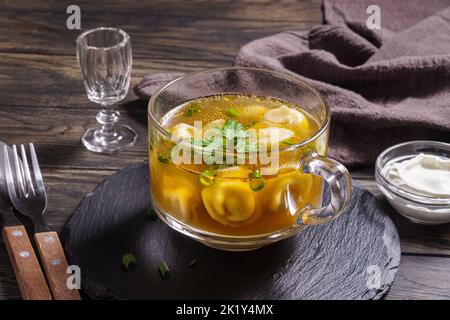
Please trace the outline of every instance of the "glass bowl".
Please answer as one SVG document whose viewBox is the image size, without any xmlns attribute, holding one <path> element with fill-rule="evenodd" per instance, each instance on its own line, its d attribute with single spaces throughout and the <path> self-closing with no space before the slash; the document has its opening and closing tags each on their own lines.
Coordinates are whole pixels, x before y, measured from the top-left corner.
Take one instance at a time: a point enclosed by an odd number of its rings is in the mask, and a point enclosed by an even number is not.
<svg viewBox="0 0 450 320">
<path fill-rule="evenodd" d="M 386 176 L 387 167 L 394 163 L 402 162 L 420 154 L 426 154 L 450 158 L 450 144 L 442 142 L 430 141 L 412 141 L 395 145 L 383 151 L 378 157 L 376 161 L 376 170 L 375 175 L 377 184 L 379 188 L 386 197 L 391 206 L 400 214 L 415 223 L 432 225 L 450 223 L 450 197 L 432 196 L 424 196 L 404 189 L 392 183 Z"/>
<path fill-rule="evenodd" d="M 158 215 L 164 222 L 177 231 L 206 245 L 223 250 L 242 251 L 255 249 L 291 236 L 311 226 L 331 221 L 343 213 L 351 198 L 351 182 L 350 175 L 344 166 L 326 156 L 329 134 L 330 114 L 329 109 L 323 98 L 312 88 L 303 82 L 283 74 L 263 69 L 233 67 L 206 70 L 182 76 L 159 89 L 150 99 L 148 109 L 150 181 L 152 203 Z M 283 159 L 290 159 L 295 166 L 295 180 L 286 180 L 282 174 L 275 173 L 265 180 L 265 187 L 256 191 L 250 187 L 251 182 L 249 176 L 221 178 L 219 175 L 209 179 L 209 184 L 199 183 L 204 179 L 201 172 L 181 166 L 173 159 L 174 143 L 170 133 L 163 124 L 168 114 L 182 105 L 199 98 L 216 96 L 217 95 L 228 94 L 262 96 L 281 100 L 300 107 L 317 121 L 318 128 L 308 139 L 271 154 L 280 160 L 283 165 Z M 224 224 L 222 221 L 233 207 L 246 208 L 256 217 L 242 221 Z M 283 211 L 284 216 L 289 218 L 287 223 L 272 225 L 266 222 L 277 220 L 275 215 L 270 216 L 271 199 L 280 199 L 279 204 Z M 311 198 L 288 196 L 295 185 L 301 190 L 310 190 Z M 202 145 L 195 147 L 195 152 L 200 155 L 208 153 Z M 224 218 L 220 221 L 212 213 L 215 209 Z M 193 145 L 175 140 L 175 145 L 180 146 Z M 276 190 L 282 196 L 277 197 L 271 190 Z M 194 152 L 187 152 L 189 161 Z M 242 159 L 246 160 L 246 155 L 241 152 Z M 258 164 L 258 169 L 266 169 Z"/>
</svg>

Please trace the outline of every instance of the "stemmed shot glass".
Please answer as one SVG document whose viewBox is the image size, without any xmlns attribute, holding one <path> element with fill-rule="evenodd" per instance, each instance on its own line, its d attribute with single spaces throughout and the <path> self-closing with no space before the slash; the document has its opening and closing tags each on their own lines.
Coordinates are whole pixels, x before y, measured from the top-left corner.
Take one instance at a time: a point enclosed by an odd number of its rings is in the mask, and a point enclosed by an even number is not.
<svg viewBox="0 0 450 320">
<path fill-rule="evenodd" d="M 113 105 L 126 97 L 130 82 L 132 63 L 131 43 L 129 35 L 121 29 L 101 27 L 83 32 L 76 40 L 78 61 L 83 77 L 88 99 L 93 102 L 100 104 L 102 108 L 98 113 L 96 118 L 101 127 L 88 129 L 81 138 L 82 142 L 89 151 L 109 154 L 133 146 L 137 138 L 136 132 L 129 126 L 116 124 L 119 120 L 120 115 L 118 111 L 114 110 Z"/>
</svg>

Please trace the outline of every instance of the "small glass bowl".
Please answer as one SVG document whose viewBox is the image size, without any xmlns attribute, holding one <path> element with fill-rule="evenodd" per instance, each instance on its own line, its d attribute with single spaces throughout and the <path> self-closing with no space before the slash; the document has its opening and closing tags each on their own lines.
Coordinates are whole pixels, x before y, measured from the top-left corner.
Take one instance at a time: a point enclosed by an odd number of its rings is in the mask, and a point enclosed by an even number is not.
<svg viewBox="0 0 450 320">
<path fill-rule="evenodd" d="M 416 223 L 432 225 L 450 223 L 450 197 L 437 197 L 420 195 L 401 188 L 390 181 L 386 178 L 386 167 L 396 162 L 402 162 L 420 154 L 429 154 L 443 157 L 450 158 L 450 144 L 442 142 L 428 141 L 413 141 L 395 145 L 383 151 L 378 157 L 376 161 L 376 171 L 375 175 L 377 184 L 379 188 L 386 197 L 388 201 L 396 210 L 401 215 Z"/>
</svg>

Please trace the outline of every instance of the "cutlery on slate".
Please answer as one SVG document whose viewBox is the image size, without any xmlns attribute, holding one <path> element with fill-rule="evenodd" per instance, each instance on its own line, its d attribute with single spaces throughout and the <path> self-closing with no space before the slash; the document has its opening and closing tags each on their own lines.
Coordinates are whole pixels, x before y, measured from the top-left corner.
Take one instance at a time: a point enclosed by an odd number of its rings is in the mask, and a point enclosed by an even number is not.
<svg viewBox="0 0 450 320">
<path fill-rule="evenodd" d="M 78 290 L 68 288 L 67 283 L 68 274 L 67 273 L 68 264 L 59 238 L 57 233 L 51 231 L 43 218 L 46 209 L 47 201 L 47 197 L 40 168 L 38 162 L 34 146 L 31 142 L 29 145 L 31 161 L 34 175 L 34 183 L 32 178 L 24 145 L 20 145 L 21 157 L 20 161 L 16 145 L 13 146 L 13 159 L 9 159 L 8 152 L 4 153 L 6 158 L 5 167 L 7 187 L 10 199 L 16 210 L 17 210 L 31 220 L 33 224 L 35 233 L 34 237 L 52 295 L 55 300 L 79 300 L 80 296 Z M 19 165 L 21 159 L 23 166 Z M 14 166 L 14 172 L 11 171 Z"/>
<path fill-rule="evenodd" d="M 9 198 L 4 172 L 5 165 L 5 158 L 9 148 L 5 146 L 0 151 L 0 216 L 3 222 L 3 237 L 15 274 L 23 300 L 51 300 L 52 297 L 44 275 L 33 248 L 27 233 L 23 225 L 13 214 L 13 208 Z"/>
</svg>

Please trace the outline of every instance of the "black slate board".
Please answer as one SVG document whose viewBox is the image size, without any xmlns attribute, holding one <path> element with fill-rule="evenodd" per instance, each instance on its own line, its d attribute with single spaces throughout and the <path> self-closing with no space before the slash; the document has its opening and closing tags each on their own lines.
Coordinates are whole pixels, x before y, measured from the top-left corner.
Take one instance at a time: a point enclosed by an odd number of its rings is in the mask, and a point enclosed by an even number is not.
<svg viewBox="0 0 450 320">
<path fill-rule="evenodd" d="M 386 293 L 392 283 L 400 261 L 400 248 L 398 234 L 393 223 L 369 192 L 354 185 L 352 202 L 349 208 L 341 217 L 327 224 L 311 227 L 293 237 L 255 251 L 245 252 L 225 252 L 210 248 L 175 232 L 158 219 L 153 221 L 146 215 L 149 204 L 148 163 L 126 167 L 106 180 L 92 193 L 88 194 L 69 220 L 63 232 L 66 252 L 70 263 L 80 266 L 82 277 L 82 290 L 90 297 L 96 299 L 114 298 L 119 299 L 198 299 L 379 299 Z M 122 254 L 133 252 L 137 259 L 136 269 L 125 272 L 121 262 Z M 158 273 L 158 266 L 161 260 L 165 260 L 171 269 L 170 276 L 163 280 Z M 197 258 L 197 263 L 190 268 L 190 262 Z"/>
</svg>

